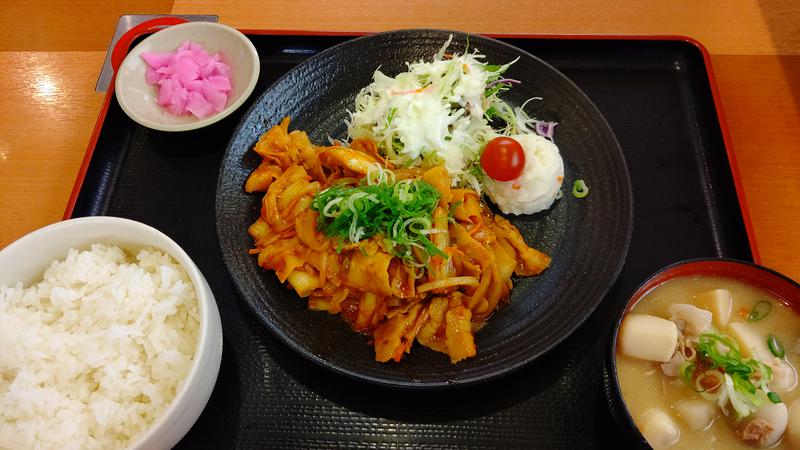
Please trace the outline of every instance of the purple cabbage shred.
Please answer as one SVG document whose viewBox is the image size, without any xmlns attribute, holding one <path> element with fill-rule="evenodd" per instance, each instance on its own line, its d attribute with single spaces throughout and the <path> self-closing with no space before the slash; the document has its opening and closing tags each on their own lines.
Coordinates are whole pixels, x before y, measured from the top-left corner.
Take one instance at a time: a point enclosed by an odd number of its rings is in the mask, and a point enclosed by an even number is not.
<svg viewBox="0 0 800 450">
<path fill-rule="evenodd" d="M 552 122 L 536 120 L 534 121 L 535 131 L 538 135 L 543 137 L 553 142 L 553 136 L 555 127 L 559 124 L 556 122 Z"/>
</svg>

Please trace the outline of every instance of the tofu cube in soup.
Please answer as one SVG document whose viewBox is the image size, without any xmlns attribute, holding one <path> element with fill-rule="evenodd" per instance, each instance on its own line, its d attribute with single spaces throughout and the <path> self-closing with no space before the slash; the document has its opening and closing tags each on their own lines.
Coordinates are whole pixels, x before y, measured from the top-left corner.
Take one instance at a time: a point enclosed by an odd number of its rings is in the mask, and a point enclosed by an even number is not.
<svg viewBox="0 0 800 450">
<path fill-rule="evenodd" d="M 768 359 L 772 357 L 771 353 L 767 347 L 766 337 L 754 329 L 750 324 L 743 322 L 734 322 L 729 325 L 728 329 L 728 333 L 736 339 L 740 347 L 740 351 L 744 357 L 753 357 L 763 359 Z"/>
<path fill-rule="evenodd" d="M 694 400 L 684 400 L 675 405 L 675 410 L 689 429 L 696 431 L 704 430 L 710 427 L 720 411 L 716 404 L 706 400 L 696 399 Z"/>
<path fill-rule="evenodd" d="M 651 315 L 637 314 L 628 314 L 624 319 L 619 330 L 619 351 L 623 354 L 648 361 L 667 362 L 672 356 L 675 351 L 678 337 L 678 330 L 674 322 Z"/>
<path fill-rule="evenodd" d="M 666 412 L 660 409 L 650 409 L 643 414 L 638 425 L 642 433 L 652 447 L 656 450 L 667 448 L 673 445 L 680 437 L 680 429 L 672 417 Z"/>
<path fill-rule="evenodd" d="M 711 312 L 713 316 L 713 322 L 714 326 L 721 329 L 727 326 L 731 315 L 733 300 L 730 291 L 726 289 L 715 289 L 696 295 L 696 301 L 697 305 Z"/>
</svg>

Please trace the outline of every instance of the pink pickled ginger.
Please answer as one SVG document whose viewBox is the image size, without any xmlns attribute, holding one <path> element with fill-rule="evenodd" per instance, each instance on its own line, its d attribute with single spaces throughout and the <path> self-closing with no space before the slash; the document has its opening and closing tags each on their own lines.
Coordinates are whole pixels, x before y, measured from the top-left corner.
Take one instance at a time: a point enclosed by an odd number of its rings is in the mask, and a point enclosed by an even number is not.
<svg viewBox="0 0 800 450">
<path fill-rule="evenodd" d="M 156 53 L 144 52 L 140 55 L 147 65 L 145 75 L 147 83 L 159 86 L 157 103 L 171 113 L 177 115 L 192 114 L 200 119 L 223 110 L 226 104 L 231 91 L 230 68 L 219 53 L 210 55 L 200 44 L 186 40 L 174 53 Z"/>
</svg>

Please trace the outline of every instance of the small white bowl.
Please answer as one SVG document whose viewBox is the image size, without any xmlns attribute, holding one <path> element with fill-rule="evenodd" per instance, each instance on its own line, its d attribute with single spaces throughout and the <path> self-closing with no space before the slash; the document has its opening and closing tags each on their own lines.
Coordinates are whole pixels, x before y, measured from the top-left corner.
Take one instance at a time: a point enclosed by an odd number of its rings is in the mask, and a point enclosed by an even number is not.
<svg viewBox="0 0 800 450">
<path fill-rule="evenodd" d="M 168 449 L 177 444 L 193 425 L 205 407 L 216 382 L 220 367 L 222 351 L 222 332 L 220 316 L 213 293 L 198 268 L 182 248 L 165 234 L 143 223 L 117 217 L 86 217 L 58 222 L 27 234 L 0 251 L 0 285 L 13 285 L 22 280 L 25 286 L 42 279 L 44 272 L 54 260 L 66 258 L 69 248 L 88 249 L 91 243 L 104 243 L 116 245 L 129 252 L 134 252 L 145 247 L 152 247 L 169 254 L 185 269 L 193 284 L 197 296 L 200 315 L 200 327 L 193 365 L 171 403 L 151 425 L 148 431 L 129 443 L 129 449 Z"/>
<path fill-rule="evenodd" d="M 252 42 L 238 30 L 222 24 L 205 22 L 191 22 L 171 26 L 155 33 L 145 39 L 129 52 L 117 71 L 115 85 L 115 93 L 118 101 L 124 112 L 136 122 L 149 128 L 164 131 L 186 131 L 200 128 L 217 122 L 230 114 L 243 104 L 252 92 L 257 82 L 260 70 L 259 56 Z M 146 83 L 145 74 L 147 66 L 141 56 L 142 52 L 153 52 L 162 53 L 173 52 L 186 40 L 199 43 L 210 54 L 221 53 L 226 63 L 231 67 L 231 79 L 232 89 L 225 110 L 202 119 L 190 115 L 176 116 L 157 104 L 158 93 L 157 86 Z"/>
</svg>

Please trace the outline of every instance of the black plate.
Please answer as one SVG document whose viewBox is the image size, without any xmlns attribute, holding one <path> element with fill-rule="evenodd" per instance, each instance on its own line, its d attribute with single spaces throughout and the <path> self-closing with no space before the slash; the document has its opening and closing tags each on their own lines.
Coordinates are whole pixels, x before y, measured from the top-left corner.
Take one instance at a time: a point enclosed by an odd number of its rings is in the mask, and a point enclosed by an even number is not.
<svg viewBox="0 0 800 450">
<path fill-rule="evenodd" d="M 305 301 L 279 283 L 275 275 L 260 268 L 247 250 L 253 247 L 246 229 L 259 216 L 261 195 L 249 195 L 243 192 L 244 181 L 260 160 L 251 149 L 260 135 L 286 115 L 293 118 L 291 129 L 305 130 L 313 142 L 322 143 L 346 136 L 344 121 L 358 91 L 370 83 L 374 68 L 393 75 L 405 69 L 405 62 L 431 58 L 452 32 L 429 30 L 406 30 L 379 34 L 353 40 L 324 51 L 289 72 L 263 93 L 239 123 L 224 155 L 218 181 L 216 207 L 218 238 L 225 262 L 240 293 L 259 319 L 288 345 L 311 360 L 343 374 L 379 384 L 406 387 L 433 387 L 469 384 L 507 373 L 538 357 L 555 346 L 583 322 L 597 306 L 618 275 L 626 256 L 632 228 L 632 196 L 625 160 L 610 127 L 591 101 L 568 79 L 545 62 L 517 48 L 492 39 L 469 35 L 469 45 L 485 54 L 490 64 L 504 63 L 520 57 L 506 75 L 524 81 L 504 96 L 515 106 L 534 96 L 544 100 L 532 103 L 529 112 L 537 118 L 560 122 L 555 135 L 565 163 L 565 195 L 549 212 L 509 219 L 521 230 L 529 244 L 553 256 L 553 265 L 540 277 L 516 279 L 509 305 L 497 312 L 476 336 L 477 356 L 453 366 L 447 357 L 418 345 L 399 363 L 377 363 L 367 337 L 353 332 L 342 318 L 307 310 Z M 579 177 L 587 181 L 592 193 L 580 201 L 568 194 L 573 181 Z M 463 51 L 467 43 L 467 34 L 454 32 L 450 51 Z"/>
</svg>

